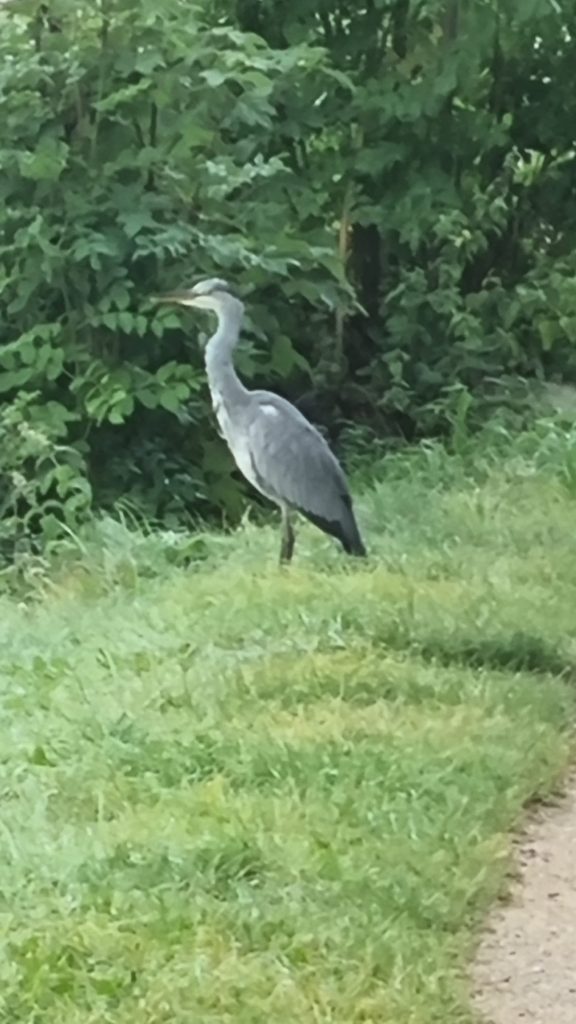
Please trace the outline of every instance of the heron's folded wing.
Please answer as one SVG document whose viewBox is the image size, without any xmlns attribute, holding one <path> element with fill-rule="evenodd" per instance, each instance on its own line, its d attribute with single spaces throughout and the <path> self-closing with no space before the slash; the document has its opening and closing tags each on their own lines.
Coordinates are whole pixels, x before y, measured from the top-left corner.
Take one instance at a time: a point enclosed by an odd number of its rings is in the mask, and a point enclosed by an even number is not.
<svg viewBox="0 0 576 1024">
<path fill-rule="evenodd" d="M 254 471 L 265 493 L 296 508 L 330 521 L 339 518 L 342 502 L 349 500 L 347 484 L 339 464 L 320 434 L 298 411 L 283 401 L 260 404 L 249 426 L 249 450 Z"/>
</svg>

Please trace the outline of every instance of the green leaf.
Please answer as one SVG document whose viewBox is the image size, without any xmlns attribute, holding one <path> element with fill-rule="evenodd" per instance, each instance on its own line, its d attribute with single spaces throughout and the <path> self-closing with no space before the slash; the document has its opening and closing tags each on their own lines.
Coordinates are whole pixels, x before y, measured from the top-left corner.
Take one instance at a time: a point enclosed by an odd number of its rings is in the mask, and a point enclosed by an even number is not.
<svg viewBox="0 0 576 1024">
<path fill-rule="evenodd" d="M 129 238 L 133 238 L 140 233 L 143 228 L 155 228 L 157 225 L 152 215 L 146 210 L 136 210 L 120 216 L 119 221 L 122 225 L 126 234 Z"/>
<path fill-rule="evenodd" d="M 175 391 L 171 389 L 172 390 L 166 390 L 161 393 L 159 397 L 159 404 L 166 410 L 173 413 L 177 413 L 180 410 L 181 402 Z"/>
<path fill-rule="evenodd" d="M 133 100 L 142 93 L 150 90 L 152 85 L 152 80 L 148 77 L 144 77 L 139 81 L 130 85 L 126 85 L 110 93 L 102 99 L 95 102 L 93 107 L 100 113 L 109 113 L 126 104 Z"/>
<path fill-rule="evenodd" d="M 147 333 L 148 327 L 148 321 L 146 317 L 142 315 L 137 315 L 134 319 L 134 328 L 137 334 L 142 337 Z"/>
<path fill-rule="evenodd" d="M 228 78 L 228 74 L 220 70 L 213 68 L 200 72 L 200 77 L 202 77 L 210 88 L 217 88 L 223 84 Z"/>
<path fill-rule="evenodd" d="M 139 390 L 136 396 L 139 402 L 147 409 L 156 409 L 159 403 L 159 396 L 151 390 Z"/>
<path fill-rule="evenodd" d="M 287 376 L 293 369 L 295 362 L 295 353 L 290 339 L 283 334 L 274 340 L 270 354 L 270 363 L 273 370 L 282 376 Z"/>
<path fill-rule="evenodd" d="M 550 351 L 554 345 L 562 335 L 562 330 L 558 321 L 552 320 L 541 320 L 538 324 L 538 329 L 541 337 L 543 350 Z"/>
<path fill-rule="evenodd" d="M 68 147 L 65 143 L 55 138 L 46 135 L 35 148 L 33 152 L 20 154 L 19 159 L 20 174 L 23 178 L 35 181 L 56 181 L 61 175 L 67 163 Z"/>
<path fill-rule="evenodd" d="M 177 369 L 178 365 L 175 360 L 172 360 L 160 367 L 156 373 L 156 378 L 159 383 L 164 384 L 174 375 L 174 371 Z"/>
<path fill-rule="evenodd" d="M 571 317 L 561 317 L 560 319 L 559 326 L 572 343 L 576 342 L 576 315 Z"/>
<path fill-rule="evenodd" d="M 136 317 L 131 312 L 125 311 L 121 311 L 117 316 L 118 325 L 123 332 L 130 334 L 134 330 L 136 323 Z"/>
</svg>

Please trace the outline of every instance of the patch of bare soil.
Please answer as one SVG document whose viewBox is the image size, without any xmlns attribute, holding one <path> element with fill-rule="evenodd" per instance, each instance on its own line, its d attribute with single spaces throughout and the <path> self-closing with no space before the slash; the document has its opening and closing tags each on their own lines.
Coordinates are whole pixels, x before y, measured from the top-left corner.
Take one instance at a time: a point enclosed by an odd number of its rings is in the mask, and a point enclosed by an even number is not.
<svg viewBox="0 0 576 1024">
<path fill-rule="evenodd" d="M 496 910 L 489 919 L 487 932 L 481 945 L 473 974 L 476 1007 L 482 1019 L 491 1024 L 576 1024 L 576 781 L 572 781 L 567 797 L 557 807 L 542 809 L 534 816 L 518 845 L 521 877 L 509 904 Z"/>
</svg>

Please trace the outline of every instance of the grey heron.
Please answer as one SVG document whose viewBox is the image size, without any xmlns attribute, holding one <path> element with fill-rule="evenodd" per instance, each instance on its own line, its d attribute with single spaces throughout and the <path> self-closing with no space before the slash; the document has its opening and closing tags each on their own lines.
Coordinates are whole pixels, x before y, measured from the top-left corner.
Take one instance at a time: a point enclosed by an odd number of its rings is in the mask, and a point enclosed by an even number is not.
<svg viewBox="0 0 576 1024">
<path fill-rule="evenodd" d="M 157 300 L 211 311 L 217 315 L 217 329 L 206 345 L 205 362 L 212 403 L 220 429 L 242 474 L 262 494 L 280 507 L 282 523 L 280 564 L 291 562 L 294 546 L 293 511 L 298 511 L 324 532 L 337 538 L 348 555 L 365 556 L 366 552 L 356 521 L 351 497 L 343 470 L 321 434 L 290 402 L 268 391 L 246 389 L 234 369 L 233 353 L 239 340 L 245 305 L 232 293 L 226 281 L 215 278 L 201 281 L 191 288 L 162 296 Z"/>
</svg>

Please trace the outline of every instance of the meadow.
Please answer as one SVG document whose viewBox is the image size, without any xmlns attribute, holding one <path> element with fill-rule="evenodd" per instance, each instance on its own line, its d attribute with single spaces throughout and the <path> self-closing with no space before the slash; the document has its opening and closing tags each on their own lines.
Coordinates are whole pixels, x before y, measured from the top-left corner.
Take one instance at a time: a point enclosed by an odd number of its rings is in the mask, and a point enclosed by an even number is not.
<svg viewBox="0 0 576 1024">
<path fill-rule="evenodd" d="M 11 1024 L 360 1024 L 470 1024 L 467 969 L 487 907 L 508 889 L 512 832 L 531 803 L 559 793 L 573 752 L 576 580 L 576 432 L 544 422 L 525 435 L 448 452 L 438 444 L 389 458 L 358 479 L 359 513 L 371 554 L 366 564 L 344 559 L 330 540 L 303 523 L 292 568 L 277 568 L 278 527 L 246 521 L 235 533 L 170 533 L 107 518 L 70 542 L 69 553 L 21 567 L 19 581 L 6 576 L 0 598 L 0 1016 Z"/>
</svg>

